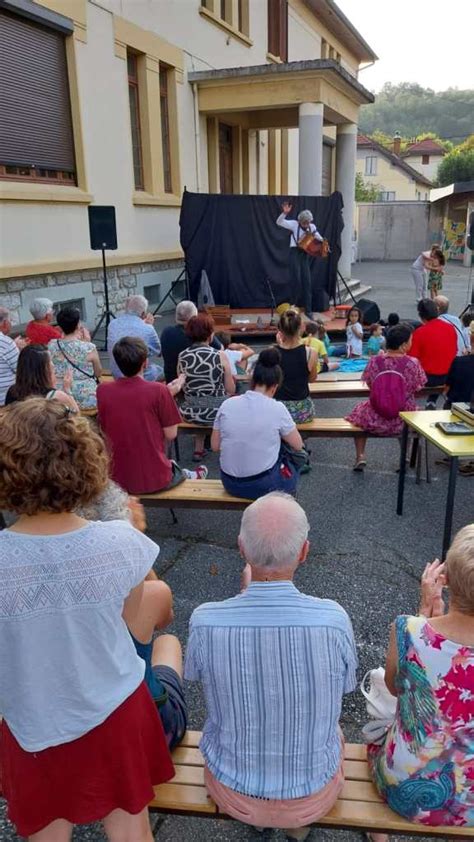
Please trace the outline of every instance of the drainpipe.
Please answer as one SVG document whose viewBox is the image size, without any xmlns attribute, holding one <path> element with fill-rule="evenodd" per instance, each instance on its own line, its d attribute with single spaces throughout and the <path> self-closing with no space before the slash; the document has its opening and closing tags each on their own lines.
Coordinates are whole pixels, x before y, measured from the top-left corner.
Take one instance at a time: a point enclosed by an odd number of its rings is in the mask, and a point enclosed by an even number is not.
<svg viewBox="0 0 474 842">
<path fill-rule="evenodd" d="M 195 146 L 196 168 L 196 191 L 201 193 L 201 157 L 200 128 L 200 120 L 198 102 L 198 90 L 197 83 L 192 83 L 194 113 L 194 132 Z"/>
</svg>

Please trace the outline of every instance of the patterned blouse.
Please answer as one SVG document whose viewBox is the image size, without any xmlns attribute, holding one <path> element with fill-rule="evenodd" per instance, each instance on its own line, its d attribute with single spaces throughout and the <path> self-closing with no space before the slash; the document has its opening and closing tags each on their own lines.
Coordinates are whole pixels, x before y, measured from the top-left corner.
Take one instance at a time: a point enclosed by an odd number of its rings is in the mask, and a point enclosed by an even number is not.
<svg viewBox="0 0 474 842">
<path fill-rule="evenodd" d="M 436 631 L 426 618 L 399 616 L 395 623 L 398 653 L 398 670 L 396 680 L 398 695 L 397 715 L 383 746 L 369 746 L 369 761 L 377 788 L 392 809 L 413 822 L 430 826 L 461 826 L 474 827 L 474 647 L 455 643 Z"/>
<path fill-rule="evenodd" d="M 224 380 L 224 368 L 219 351 L 207 345 L 194 345 L 178 354 L 178 373 L 183 373 L 186 378 L 183 390 L 184 400 L 180 407 L 181 414 L 186 421 L 212 425 L 217 415 L 218 408 L 227 397 Z"/>
<path fill-rule="evenodd" d="M 63 381 L 68 368 L 72 370 L 73 377 L 71 393 L 81 409 L 91 409 L 97 407 L 96 393 L 97 385 L 94 375 L 92 363 L 87 360 L 88 355 L 97 349 L 93 343 L 77 339 L 54 339 L 48 345 L 56 375 L 58 388 L 63 390 Z M 75 364 L 71 365 L 68 359 Z"/>
</svg>

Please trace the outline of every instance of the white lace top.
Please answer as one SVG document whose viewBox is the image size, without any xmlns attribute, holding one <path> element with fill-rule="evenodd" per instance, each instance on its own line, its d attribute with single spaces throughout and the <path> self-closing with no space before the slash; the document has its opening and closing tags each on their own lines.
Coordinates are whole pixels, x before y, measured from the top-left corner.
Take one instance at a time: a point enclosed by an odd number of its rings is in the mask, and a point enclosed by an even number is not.
<svg viewBox="0 0 474 842">
<path fill-rule="evenodd" d="M 74 740 L 100 724 L 137 689 L 144 677 L 144 661 L 139 658 L 122 616 L 124 599 L 149 571 L 159 552 L 159 546 L 124 521 L 88 522 L 85 527 L 62 535 L 34 536 L 3 530 L 0 536 L 0 712 L 23 749 L 32 752 Z"/>
</svg>

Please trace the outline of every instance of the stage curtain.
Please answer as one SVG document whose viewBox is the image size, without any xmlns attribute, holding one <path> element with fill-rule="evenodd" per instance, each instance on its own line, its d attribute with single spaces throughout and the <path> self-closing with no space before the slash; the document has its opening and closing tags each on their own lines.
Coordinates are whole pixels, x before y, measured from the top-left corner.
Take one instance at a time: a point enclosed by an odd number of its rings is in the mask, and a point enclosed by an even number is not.
<svg viewBox="0 0 474 842">
<path fill-rule="evenodd" d="M 280 213 L 282 201 L 288 201 L 288 196 L 198 194 L 184 191 L 180 218 L 180 239 L 185 256 L 192 299 L 197 300 L 202 269 L 206 271 L 216 303 L 239 308 L 272 306 L 266 278 L 270 280 L 277 304 L 287 301 L 294 304 L 295 292 L 289 273 L 290 232 L 277 226 L 276 220 Z M 329 241 L 332 252 L 327 259 L 313 258 L 311 264 L 314 290 L 324 289 L 332 299 L 335 293 L 337 265 L 340 255 L 340 239 L 343 223 L 341 211 L 343 206 L 342 195 L 337 191 L 328 197 L 302 197 L 290 198 L 294 206 L 288 218 L 295 218 L 302 209 L 310 209 L 318 229 Z"/>
</svg>

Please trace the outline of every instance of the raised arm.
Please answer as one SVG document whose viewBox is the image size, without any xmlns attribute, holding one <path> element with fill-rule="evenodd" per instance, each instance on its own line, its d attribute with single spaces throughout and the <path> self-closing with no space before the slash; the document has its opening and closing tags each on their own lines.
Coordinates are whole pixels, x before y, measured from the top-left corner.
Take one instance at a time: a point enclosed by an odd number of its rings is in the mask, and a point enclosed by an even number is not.
<svg viewBox="0 0 474 842">
<path fill-rule="evenodd" d="M 294 228 L 294 220 L 287 220 L 286 217 L 291 211 L 292 207 L 291 203 L 286 202 L 282 204 L 282 212 L 276 220 L 276 224 L 280 227 L 284 228 L 293 232 Z"/>
</svg>

